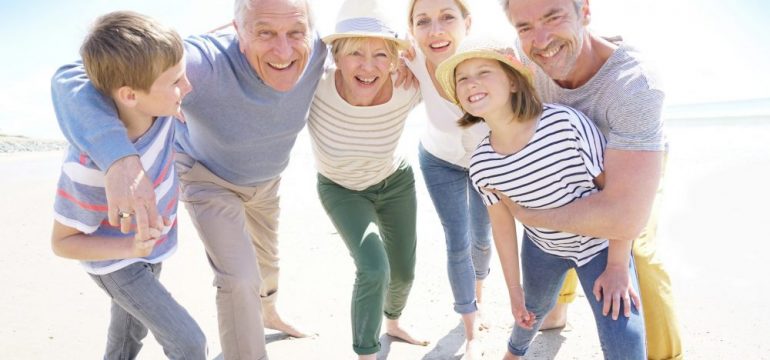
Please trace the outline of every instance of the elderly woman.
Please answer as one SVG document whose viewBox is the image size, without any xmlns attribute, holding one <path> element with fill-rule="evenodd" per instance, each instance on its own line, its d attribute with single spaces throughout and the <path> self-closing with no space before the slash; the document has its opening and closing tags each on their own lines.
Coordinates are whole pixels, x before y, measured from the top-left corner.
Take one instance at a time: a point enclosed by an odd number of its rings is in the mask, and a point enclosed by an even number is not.
<svg viewBox="0 0 770 360">
<path fill-rule="evenodd" d="M 452 56 L 469 31 L 471 24 L 471 17 L 466 0 L 410 0 L 408 24 L 416 49 L 416 57 L 407 64 L 421 84 L 421 93 L 427 114 L 426 130 L 420 138 L 419 159 L 424 180 L 444 230 L 446 249 L 448 276 L 454 299 L 454 310 L 462 316 L 466 339 L 465 359 L 479 358 L 482 351 L 477 345 L 476 328 L 485 327 L 477 315 L 482 296 L 482 284 L 488 274 L 491 252 L 490 221 L 481 198 L 473 189 L 468 172 L 470 158 L 475 148 L 488 132 L 488 127 L 482 123 L 466 128 L 459 127 L 456 121 L 462 117 L 462 110 L 450 100 L 435 79 L 435 70 L 441 62 Z"/>
<path fill-rule="evenodd" d="M 322 204 L 348 249 L 356 267 L 356 277 L 352 296 L 351 315 L 353 331 L 353 349 L 360 359 L 374 359 L 380 348 L 379 339 L 383 313 L 387 319 L 386 328 L 388 334 L 414 344 L 427 344 L 414 338 L 400 327 L 398 320 L 405 306 L 414 276 L 416 245 L 416 200 L 412 168 L 395 152 L 408 114 L 421 99 L 418 90 L 395 88 L 391 73 L 398 60 L 399 50 L 410 45 L 394 28 L 377 0 L 349 0 L 343 4 L 334 33 L 322 39 L 330 46 L 336 66 L 329 67 L 320 81 L 311 108 L 308 122 L 318 173 L 317 189 Z"/>
</svg>

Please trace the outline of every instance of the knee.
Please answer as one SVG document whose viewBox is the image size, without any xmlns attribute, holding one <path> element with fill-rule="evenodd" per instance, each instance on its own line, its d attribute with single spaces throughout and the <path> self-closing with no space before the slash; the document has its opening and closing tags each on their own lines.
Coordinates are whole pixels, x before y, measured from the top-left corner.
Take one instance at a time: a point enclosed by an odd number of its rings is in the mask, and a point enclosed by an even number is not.
<svg viewBox="0 0 770 360">
<path fill-rule="evenodd" d="M 538 301 L 527 299 L 526 302 L 526 306 L 528 310 L 534 313 L 537 318 L 543 318 L 552 309 L 553 309 L 556 303 L 556 299 L 552 300 L 544 301 Z"/>
<path fill-rule="evenodd" d="M 463 244 L 459 244 L 456 246 L 451 246 L 451 244 L 447 244 L 447 258 L 450 263 L 461 263 L 467 261 L 470 257 L 469 245 L 467 242 Z"/>
<path fill-rule="evenodd" d="M 473 245 L 473 249 L 474 253 L 476 253 L 480 255 L 487 256 L 491 253 L 491 245 L 489 241 L 482 241 L 478 239 L 474 239 Z"/>
<path fill-rule="evenodd" d="M 390 276 L 390 281 L 395 284 L 402 285 L 411 284 L 414 279 L 414 267 L 408 268 L 402 269 L 394 269 Z"/>
<path fill-rule="evenodd" d="M 196 331 L 192 332 L 178 342 L 179 352 L 183 355 L 179 358 L 186 359 L 206 359 L 207 353 L 206 338 L 202 331 L 196 327 Z"/>
<path fill-rule="evenodd" d="M 214 281 L 214 285 L 221 291 L 229 293 L 250 293 L 253 291 L 259 292 L 261 284 L 261 280 L 257 272 L 255 271 L 251 274 L 246 273 L 238 274 L 217 274 Z"/>
<path fill-rule="evenodd" d="M 390 280 L 390 270 L 387 264 L 382 265 L 370 264 L 367 266 L 358 268 L 356 272 L 356 285 L 380 288 L 385 289 Z"/>
</svg>

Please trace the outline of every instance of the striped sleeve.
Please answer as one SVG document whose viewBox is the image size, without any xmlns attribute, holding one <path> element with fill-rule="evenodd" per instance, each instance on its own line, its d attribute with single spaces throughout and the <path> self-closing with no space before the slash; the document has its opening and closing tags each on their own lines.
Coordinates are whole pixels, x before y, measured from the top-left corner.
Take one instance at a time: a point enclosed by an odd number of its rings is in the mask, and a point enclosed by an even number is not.
<svg viewBox="0 0 770 360">
<path fill-rule="evenodd" d="M 490 162 L 489 155 L 494 153 L 489 141 L 489 136 L 486 136 L 477 147 L 471 158 L 469 170 L 469 175 L 474 188 L 479 194 L 487 207 L 497 204 L 501 200 L 498 196 L 491 192 L 484 189 L 486 188 L 493 188 L 493 186 L 490 182 L 491 177 L 486 176 L 487 170 L 487 164 Z"/>
<path fill-rule="evenodd" d="M 575 133 L 576 147 L 579 152 L 588 172 L 592 177 L 596 177 L 603 172 L 604 154 L 604 150 L 606 146 L 606 139 L 595 124 L 582 113 L 569 107 L 565 107 L 569 116 L 571 126 Z"/>
<path fill-rule="evenodd" d="M 62 224 L 76 229 L 86 234 L 92 233 L 98 229 L 102 222 L 106 220 L 107 204 L 103 183 L 103 176 L 100 171 L 81 162 L 92 162 L 81 155 L 82 161 L 66 161 L 63 165 L 57 188 L 57 192 L 54 203 L 54 219 Z"/>
</svg>

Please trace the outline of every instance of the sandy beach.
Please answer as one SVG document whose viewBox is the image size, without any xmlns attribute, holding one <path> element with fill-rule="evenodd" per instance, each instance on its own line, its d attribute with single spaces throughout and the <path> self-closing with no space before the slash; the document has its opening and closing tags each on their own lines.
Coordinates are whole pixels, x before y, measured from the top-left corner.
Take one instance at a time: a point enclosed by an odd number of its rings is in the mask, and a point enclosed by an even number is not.
<svg viewBox="0 0 770 360">
<path fill-rule="evenodd" d="M 770 250 L 770 239 L 763 227 L 769 216 L 770 193 L 764 190 L 770 170 L 770 119 L 711 121 L 684 120 L 668 123 L 668 134 L 671 145 L 659 231 L 659 250 L 673 278 L 686 359 L 770 359 L 770 343 L 764 337 L 770 333 L 770 314 L 766 296 L 770 296 L 765 256 Z M 108 298 L 74 261 L 55 257 L 50 249 L 51 213 L 61 151 L 0 154 L 0 215 L 4 244 L 0 267 L 6 286 L 0 295 L 0 359 L 96 359 L 102 356 L 108 319 Z M 307 133 L 300 134 L 289 168 L 283 174 L 280 236 L 282 273 L 279 307 L 283 316 L 301 328 L 319 334 L 313 338 L 291 339 L 273 331 L 267 334 L 270 359 L 354 359 L 350 343 L 349 303 L 354 275 L 352 260 L 321 207 L 315 191 L 315 174 Z M 424 348 L 382 337 L 381 359 L 461 359 L 463 335 L 459 316 L 452 311 L 452 298 L 446 274 L 443 233 L 417 168 L 416 140 L 420 125 L 410 124 L 402 145 L 416 171 L 418 199 L 418 256 L 415 282 L 402 322 L 431 343 Z M 221 359 L 211 274 L 202 246 L 185 210 L 179 207 L 180 248 L 164 265 L 162 281 L 198 322 L 207 336 L 210 359 Z M 568 326 L 564 329 L 539 333 L 527 359 L 601 359 L 595 325 L 583 295 L 570 308 Z M 496 254 L 484 294 L 484 315 L 492 326 L 482 334 L 487 359 L 501 359 L 512 320 Z M 162 348 L 148 335 L 140 359 L 163 359 Z"/>
</svg>

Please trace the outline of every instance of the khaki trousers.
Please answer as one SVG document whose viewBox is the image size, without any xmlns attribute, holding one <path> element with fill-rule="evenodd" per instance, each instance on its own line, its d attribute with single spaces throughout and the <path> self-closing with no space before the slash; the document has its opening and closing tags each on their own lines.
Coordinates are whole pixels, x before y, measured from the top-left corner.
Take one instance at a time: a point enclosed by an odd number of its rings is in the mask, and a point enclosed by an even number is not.
<svg viewBox="0 0 770 360">
<path fill-rule="evenodd" d="M 279 276 L 277 235 L 280 210 L 278 192 L 280 177 L 252 187 L 234 185 L 218 177 L 201 164 L 185 154 L 178 153 L 175 161 L 181 184 L 180 199 L 184 202 L 201 239 L 214 275 L 213 285 L 217 288 L 216 300 L 222 353 L 225 359 L 267 359 L 262 316 L 262 307 L 275 306 Z"/>
</svg>

